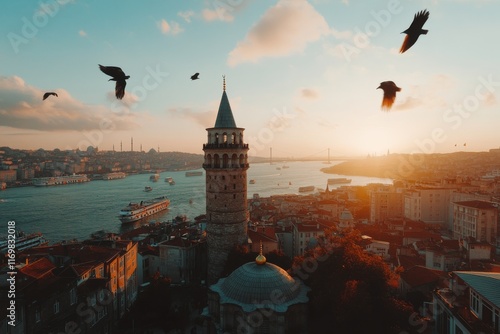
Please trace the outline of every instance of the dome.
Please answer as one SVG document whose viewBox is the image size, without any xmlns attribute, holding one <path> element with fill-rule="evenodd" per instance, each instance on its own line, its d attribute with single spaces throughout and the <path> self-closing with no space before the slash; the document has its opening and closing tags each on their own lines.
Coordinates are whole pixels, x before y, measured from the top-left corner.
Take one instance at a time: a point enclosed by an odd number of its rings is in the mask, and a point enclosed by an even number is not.
<svg viewBox="0 0 500 334">
<path fill-rule="evenodd" d="M 286 312 L 289 306 L 299 303 L 308 303 L 307 293 L 310 289 L 301 282 L 292 278 L 285 270 L 271 263 L 266 262 L 262 263 L 256 261 L 244 264 L 231 273 L 228 277 L 222 278 L 215 284 L 210 287 L 211 290 L 219 294 L 221 304 L 229 303 L 241 306 L 245 312 L 250 312 L 260 307 L 270 308 L 280 312 Z"/>
<path fill-rule="evenodd" d="M 280 300 L 287 301 L 292 300 L 297 294 L 298 290 L 295 286 L 295 280 L 285 271 L 279 267 L 271 263 L 259 264 L 255 262 L 251 262 L 243 265 L 237 269 L 222 282 L 221 287 L 222 292 L 228 297 L 236 301 L 243 303 L 252 303 L 268 301 L 279 292 Z"/>
<path fill-rule="evenodd" d="M 352 220 L 354 219 L 351 213 L 348 209 L 344 209 L 341 213 L 340 216 L 340 220 Z"/>
</svg>

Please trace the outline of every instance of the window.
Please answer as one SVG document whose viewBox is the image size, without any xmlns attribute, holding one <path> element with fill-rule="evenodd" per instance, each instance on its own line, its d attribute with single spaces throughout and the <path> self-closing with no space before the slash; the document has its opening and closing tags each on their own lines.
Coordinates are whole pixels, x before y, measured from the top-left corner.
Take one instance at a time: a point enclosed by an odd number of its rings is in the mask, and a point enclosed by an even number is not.
<svg viewBox="0 0 500 334">
<path fill-rule="evenodd" d="M 76 288 L 72 288 L 70 291 L 70 305 L 74 305 L 77 301 L 77 297 Z"/>
<path fill-rule="evenodd" d="M 55 314 L 59 313 L 59 301 L 56 301 L 53 306 L 54 315 Z"/>
<path fill-rule="evenodd" d="M 41 316 L 40 307 L 37 307 L 35 311 L 35 322 L 37 323 L 41 321 Z"/>
</svg>

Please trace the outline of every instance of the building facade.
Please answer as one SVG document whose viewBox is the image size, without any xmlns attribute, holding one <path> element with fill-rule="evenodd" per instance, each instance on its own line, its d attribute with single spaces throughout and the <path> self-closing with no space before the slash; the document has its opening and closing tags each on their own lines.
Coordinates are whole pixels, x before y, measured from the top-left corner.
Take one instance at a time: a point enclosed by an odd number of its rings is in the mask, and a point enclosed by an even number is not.
<svg viewBox="0 0 500 334">
<path fill-rule="evenodd" d="M 453 208 L 453 235 L 455 239 L 464 239 L 468 237 L 474 237 L 477 241 L 486 242 L 495 245 L 497 237 L 498 213 L 498 208 L 491 202 L 474 200 L 470 201 L 455 202 Z"/>
<path fill-rule="evenodd" d="M 207 129 L 208 134 L 207 143 L 203 145 L 204 157 L 203 167 L 206 172 L 206 213 L 207 225 L 208 269 L 207 278 L 209 284 L 216 282 L 224 268 L 228 254 L 234 246 L 244 244 L 247 239 L 247 223 L 249 219 L 249 214 L 247 204 L 247 193 L 248 145 L 244 143 L 243 133 L 244 129 L 236 126 L 225 88 L 225 80 L 223 93 L 214 127 Z"/>
</svg>

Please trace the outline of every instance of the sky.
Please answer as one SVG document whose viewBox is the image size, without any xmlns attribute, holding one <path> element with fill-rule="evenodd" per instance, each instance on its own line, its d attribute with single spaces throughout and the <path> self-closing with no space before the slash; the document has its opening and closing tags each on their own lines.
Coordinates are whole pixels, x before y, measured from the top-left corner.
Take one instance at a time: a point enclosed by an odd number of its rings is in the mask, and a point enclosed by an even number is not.
<svg viewBox="0 0 500 334">
<path fill-rule="evenodd" d="M 0 17 L 0 145 L 21 149 L 86 149 L 89 145 L 103 150 L 130 151 L 132 137 L 135 149 L 203 153 L 202 146 L 207 140 L 206 129 L 214 126 L 225 75 L 226 90 L 237 126 L 245 129 L 245 140 L 250 146 L 249 156 L 269 156 L 272 147 L 273 157 L 301 158 L 360 156 L 394 153 L 446 153 L 460 151 L 486 151 L 500 146 L 500 65 L 500 45 L 498 41 L 500 1 L 491 0 L 373 1 L 345 0 L 176 0 L 121 1 L 115 0 L 27 0 L 3 2 Z M 431 13 L 423 28 L 428 30 L 405 54 L 398 53 L 415 13 L 425 9 Z M 114 94 L 114 82 L 98 69 L 98 64 L 121 67 L 128 76 L 124 100 L 117 100 Z M 376 88 L 384 81 L 394 81 L 401 89 L 390 112 L 381 110 L 382 90 Z M 49 90 L 59 94 L 42 101 L 42 95 Z M 189 79 L 197 71 L 200 80 Z"/>
</svg>

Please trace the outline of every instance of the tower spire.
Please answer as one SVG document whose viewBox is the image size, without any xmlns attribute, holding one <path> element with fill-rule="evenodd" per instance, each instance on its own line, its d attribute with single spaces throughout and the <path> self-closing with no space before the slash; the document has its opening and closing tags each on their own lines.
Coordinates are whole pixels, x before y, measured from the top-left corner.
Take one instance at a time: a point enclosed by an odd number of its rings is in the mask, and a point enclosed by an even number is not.
<svg viewBox="0 0 500 334">
<path fill-rule="evenodd" d="M 223 89 L 224 93 L 226 90 L 226 86 L 225 75 L 223 75 Z"/>
</svg>

